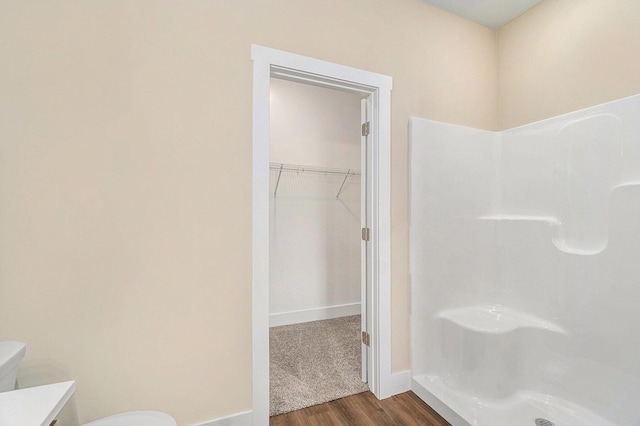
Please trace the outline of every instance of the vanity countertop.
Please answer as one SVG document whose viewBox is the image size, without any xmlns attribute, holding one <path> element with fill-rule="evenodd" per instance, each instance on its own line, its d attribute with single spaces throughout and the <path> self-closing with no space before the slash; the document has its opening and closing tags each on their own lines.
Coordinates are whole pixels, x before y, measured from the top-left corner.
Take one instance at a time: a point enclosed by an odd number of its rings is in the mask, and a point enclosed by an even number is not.
<svg viewBox="0 0 640 426">
<path fill-rule="evenodd" d="M 75 381 L 69 381 L 39 386 L 0 393 L 0 426 L 49 426 L 69 399 L 75 390 Z"/>
</svg>

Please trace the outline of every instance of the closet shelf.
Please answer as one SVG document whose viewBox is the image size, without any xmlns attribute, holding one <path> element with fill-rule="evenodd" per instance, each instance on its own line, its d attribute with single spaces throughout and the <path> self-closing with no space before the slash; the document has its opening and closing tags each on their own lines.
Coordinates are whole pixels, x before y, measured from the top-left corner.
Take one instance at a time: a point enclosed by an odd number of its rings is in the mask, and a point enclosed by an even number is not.
<svg viewBox="0 0 640 426">
<path fill-rule="evenodd" d="M 344 176 L 344 178 L 335 198 L 339 198 L 345 186 L 346 181 L 351 177 L 359 177 L 361 174 L 359 170 L 351 169 L 332 168 L 324 167 L 300 165 L 281 163 L 269 163 L 270 170 L 278 172 L 278 175 L 274 192 L 274 198 L 276 197 L 282 172 L 286 172 L 300 174 L 316 174 L 325 175 Z"/>
<path fill-rule="evenodd" d="M 300 165 L 289 164 L 283 163 L 270 163 L 270 169 L 289 172 L 304 173 L 329 174 L 336 175 L 344 175 L 348 174 L 351 176 L 360 176 L 360 170 L 351 169 L 331 168 L 323 167 Z"/>
</svg>

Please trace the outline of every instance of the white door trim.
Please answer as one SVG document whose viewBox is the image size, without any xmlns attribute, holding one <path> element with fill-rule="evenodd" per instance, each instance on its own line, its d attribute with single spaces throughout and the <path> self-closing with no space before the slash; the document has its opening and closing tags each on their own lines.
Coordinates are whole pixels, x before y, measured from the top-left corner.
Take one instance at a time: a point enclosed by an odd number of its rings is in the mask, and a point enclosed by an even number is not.
<svg viewBox="0 0 640 426">
<path fill-rule="evenodd" d="M 252 45 L 253 74 L 253 149 L 252 292 L 253 426 L 267 426 L 269 418 L 269 127 L 269 86 L 271 76 L 327 87 L 337 88 L 372 96 L 371 122 L 372 176 L 371 201 L 371 237 L 372 263 L 369 267 L 372 279 L 371 301 L 372 305 L 371 356 L 368 378 L 371 391 L 380 399 L 392 396 L 390 316 L 390 99 L 392 84 L 391 77 L 261 46 Z"/>
</svg>

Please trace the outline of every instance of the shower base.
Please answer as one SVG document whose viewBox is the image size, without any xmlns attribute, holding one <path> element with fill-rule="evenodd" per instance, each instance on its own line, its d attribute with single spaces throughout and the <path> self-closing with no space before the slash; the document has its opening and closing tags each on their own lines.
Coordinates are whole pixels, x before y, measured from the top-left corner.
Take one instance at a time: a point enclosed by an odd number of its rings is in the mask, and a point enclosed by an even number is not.
<svg viewBox="0 0 640 426">
<path fill-rule="evenodd" d="M 557 426 L 617 426 L 581 406 L 559 398 L 527 391 L 519 391 L 512 397 L 501 399 L 484 399 L 449 388 L 438 376 L 424 375 L 412 378 L 412 390 L 422 399 L 454 426 L 536 426 L 535 419 L 545 419 Z"/>
</svg>

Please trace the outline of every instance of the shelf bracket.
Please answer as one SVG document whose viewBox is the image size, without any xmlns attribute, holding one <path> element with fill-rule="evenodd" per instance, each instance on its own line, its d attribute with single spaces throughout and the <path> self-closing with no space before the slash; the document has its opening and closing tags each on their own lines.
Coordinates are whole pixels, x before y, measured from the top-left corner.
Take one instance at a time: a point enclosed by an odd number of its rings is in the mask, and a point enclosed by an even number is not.
<svg viewBox="0 0 640 426">
<path fill-rule="evenodd" d="M 341 194 L 344 188 L 346 182 L 351 172 L 351 169 L 349 169 L 346 174 L 341 186 L 336 196 L 336 199 L 339 199 L 339 197 Z"/>
<path fill-rule="evenodd" d="M 276 197 L 278 188 L 282 172 L 284 164 L 281 164 L 279 170 L 277 181 L 275 187 L 274 193 L 273 195 L 275 199 Z"/>
</svg>

